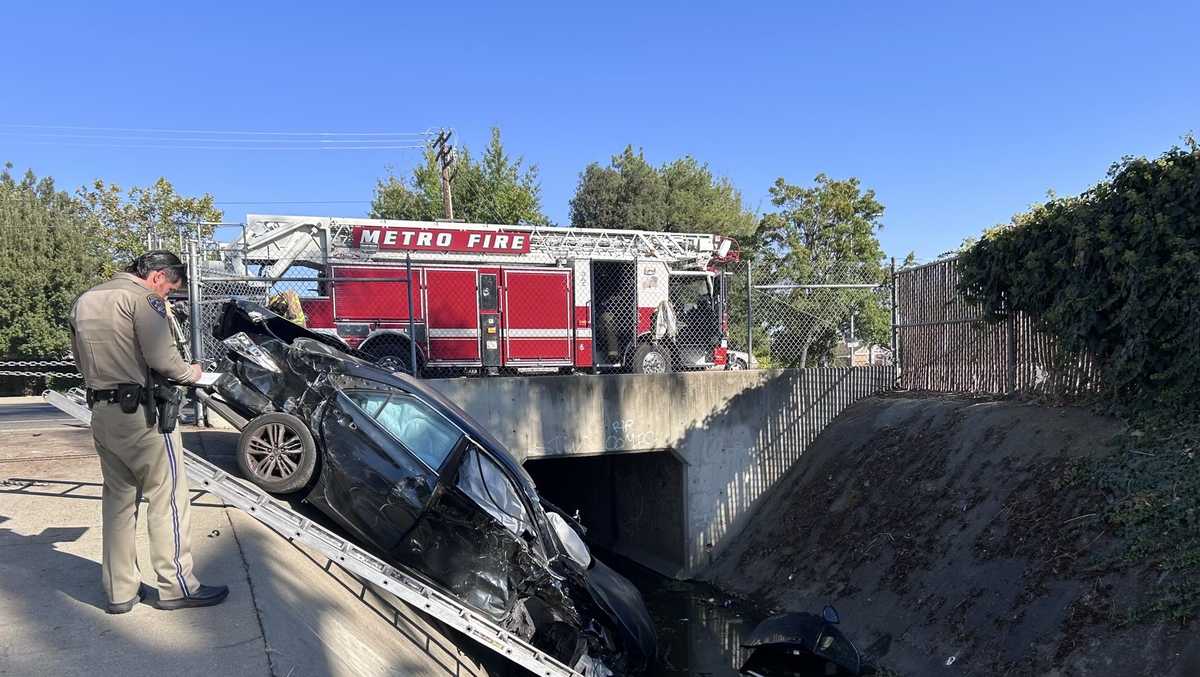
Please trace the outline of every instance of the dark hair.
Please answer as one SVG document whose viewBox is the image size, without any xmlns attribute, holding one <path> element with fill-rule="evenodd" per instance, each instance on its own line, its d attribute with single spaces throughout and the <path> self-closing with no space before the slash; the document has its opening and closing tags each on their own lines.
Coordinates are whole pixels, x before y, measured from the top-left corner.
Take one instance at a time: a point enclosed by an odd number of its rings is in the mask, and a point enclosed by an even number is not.
<svg viewBox="0 0 1200 677">
<path fill-rule="evenodd" d="M 167 250 L 152 250 L 134 259 L 126 268 L 125 272 L 131 273 L 143 279 L 147 279 L 152 272 L 161 270 L 165 272 L 169 280 L 173 283 L 187 281 L 187 269 L 177 255 Z"/>
</svg>

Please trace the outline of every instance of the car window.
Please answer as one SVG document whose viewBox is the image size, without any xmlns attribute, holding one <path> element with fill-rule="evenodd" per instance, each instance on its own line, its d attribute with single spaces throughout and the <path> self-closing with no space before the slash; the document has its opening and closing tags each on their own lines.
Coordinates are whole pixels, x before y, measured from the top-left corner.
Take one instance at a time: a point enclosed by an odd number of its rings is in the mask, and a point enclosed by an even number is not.
<svg viewBox="0 0 1200 677">
<path fill-rule="evenodd" d="M 464 456 L 460 467 L 457 486 L 485 511 L 502 524 L 515 535 L 520 535 L 527 531 L 533 531 L 528 514 L 516 488 L 498 465 L 476 449 L 472 448 Z"/>
<path fill-rule="evenodd" d="M 409 395 L 397 392 L 365 391 L 351 391 L 346 395 L 385 429 L 399 440 L 428 466 L 435 470 L 439 469 L 456 444 L 461 435 L 459 431 L 431 408 Z"/>
</svg>

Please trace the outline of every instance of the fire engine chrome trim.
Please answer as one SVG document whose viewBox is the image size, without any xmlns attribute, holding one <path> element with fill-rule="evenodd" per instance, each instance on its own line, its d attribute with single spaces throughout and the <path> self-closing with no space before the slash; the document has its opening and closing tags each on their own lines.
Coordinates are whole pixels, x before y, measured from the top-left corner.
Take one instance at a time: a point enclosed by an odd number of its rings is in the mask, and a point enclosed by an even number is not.
<svg viewBox="0 0 1200 677">
<path fill-rule="evenodd" d="M 431 338 L 474 338 L 480 336 L 480 331 L 477 329 L 461 328 L 431 329 L 428 330 L 428 336 Z"/>
<path fill-rule="evenodd" d="M 520 328 L 516 329 L 508 329 L 507 334 L 510 338 L 515 339 L 544 338 L 562 338 L 571 336 L 572 329 L 567 328 Z"/>
</svg>

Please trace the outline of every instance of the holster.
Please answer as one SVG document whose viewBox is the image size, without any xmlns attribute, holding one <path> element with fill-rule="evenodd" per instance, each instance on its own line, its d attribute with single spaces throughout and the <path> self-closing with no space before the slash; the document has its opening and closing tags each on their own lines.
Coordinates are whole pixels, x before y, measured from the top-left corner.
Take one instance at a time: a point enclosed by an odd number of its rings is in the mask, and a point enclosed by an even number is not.
<svg viewBox="0 0 1200 677">
<path fill-rule="evenodd" d="M 153 427 L 157 421 L 156 413 L 157 413 L 154 394 L 154 378 L 148 373 L 148 385 L 141 390 L 141 400 L 142 408 L 146 421 L 146 428 Z"/>
<path fill-rule="evenodd" d="M 176 386 L 157 384 L 154 389 L 154 399 L 158 425 L 158 432 L 163 433 L 172 433 L 176 427 L 183 398 L 183 389 Z"/>
</svg>

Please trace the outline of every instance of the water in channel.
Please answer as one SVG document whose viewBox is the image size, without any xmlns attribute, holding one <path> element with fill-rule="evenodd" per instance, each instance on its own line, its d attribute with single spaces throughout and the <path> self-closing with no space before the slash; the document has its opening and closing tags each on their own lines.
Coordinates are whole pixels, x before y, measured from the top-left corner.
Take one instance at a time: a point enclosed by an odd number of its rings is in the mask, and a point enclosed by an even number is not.
<svg viewBox="0 0 1200 677">
<path fill-rule="evenodd" d="M 747 654 L 740 643 L 769 613 L 744 600 L 733 597 L 709 585 L 695 581 L 679 581 L 662 576 L 616 554 L 605 552 L 599 554 L 604 562 L 628 578 L 641 592 L 658 631 L 660 659 L 658 667 L 649 673 L 652 677 L 724 677 L 736 675 Z"/>
</svg>

